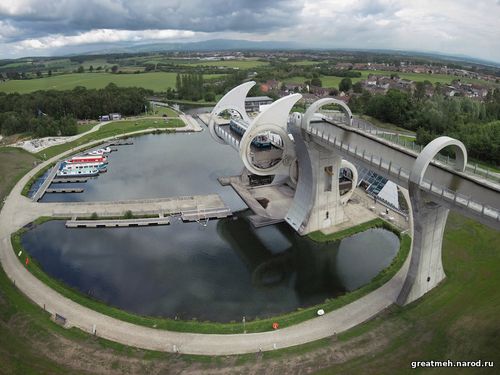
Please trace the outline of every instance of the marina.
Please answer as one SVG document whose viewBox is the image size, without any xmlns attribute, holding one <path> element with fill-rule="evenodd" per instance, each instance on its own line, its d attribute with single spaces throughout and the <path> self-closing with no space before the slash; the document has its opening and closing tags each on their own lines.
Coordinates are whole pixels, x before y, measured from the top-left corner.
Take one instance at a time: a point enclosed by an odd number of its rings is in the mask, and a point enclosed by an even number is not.
<svg viewBox="0 0 500 375">
<path fill-rule="evenodd" d="M 47 190 L 46 188 L 46 193 L 80 193 L 84 192 L 84 189 L 82 188 L 48 188 Z"/>
</svg>

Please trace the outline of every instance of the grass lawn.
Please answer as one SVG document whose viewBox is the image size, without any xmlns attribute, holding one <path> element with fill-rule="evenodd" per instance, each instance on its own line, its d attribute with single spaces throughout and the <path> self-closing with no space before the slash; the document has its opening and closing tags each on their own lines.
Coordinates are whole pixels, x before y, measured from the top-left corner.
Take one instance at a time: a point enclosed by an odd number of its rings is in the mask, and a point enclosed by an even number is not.
<svg viewBox="0 0 500 375">
<path fill-rule="evenodd" d="M 77 134 L 81 134 L 86 132 L 88 131 L 98 124 L 97 122 L 91 122 L 93 123 L 83 124 L 78 124 L 77 127 Z"/>
<path fill-rule="evenodd" d="M 179 114 L 174 110 L 172 108 L 159 106 L 154 106 L 153 109 L 154 107 L 153 115 L 156 116 L 161 116 L 165 115 L 169 117 L 179 117 Z"/>
<path fill-rule="evenodd" d="M 92 141 L 114 136 L 118 136 L 125 133 L 153 128 L 159 128 L 166 129 L 170 128 L 181 127 L 185 125 L 180 119 L 172 119 L 167 122 L 161 119 L 142 119 L 129 121 L 128 120 L 120 121 L 116 121 L 103 126 L 99 130 L 83 136 L 75 141 L 59 145 L 53 146 L 41 151 L 36 156 L 41 157 L 45 155 L 45 159 L 48 159 L 72 148 L 77 147 Z"/>
<path fill-rule="evenodd" d="M 105 304 L 89 297 L 53 278 L 48 275 L 40 268 L 35 259 L 31 258 L 21 245 L 21 235 L 27 229 L 23 228 L 11 236 L 13 248 L 16 254 L 23 249 L 25 256 L 30 257 L 29 271 L 39 279 L 52 288 L 68 298 L 82 305 L 118 319 L 140 325 L 173 331 L 188 332 L 231 334 L 244 332 L 242 322 L 229 323 L 199 322 L 195 320 L 185 321 L 137 315 Z M 401 267 L 409 252 L 411 241 L 407 235 L 401 235 L 400 249 L 390 265 L 379 273 L 371 282 L 360 288 L 334 299 L 327 299 L 324 303 L 306 308 L 300 308 L 293 312 L 273 317 L 246 322 L 246 332 L 257 332 L 272 331 L 272 322 L 279 322 L 281 328 L 287 327 L 316 317 L 317 310 L 321 308 L 328 312 L 339 308 L 365 295 L 379 287 L 389 280 Z M 343 236 L 336 235 L 335 240 L 375 226 L 385 226 L 382 222 L 374 221 L 367 225 L 362 225 L 357 232 L 355 228 L 349 231 L 345 231 Z"/>
<path fill-rule="evenodd" d="M 3 200 L 18 180 L 26 173 L 33 168 L 34 163 L 39 161 L 38 157 L 22 149 L 13 147 L 0 147 L 0 208 L 3 204 Z"/>
<path fill-rule="evenodd" d="M 127 74 L 93 73 L 67 74 L 28 80 L 12 80 L 5 82 L 0 82 L 0 91 L 7 92 L 11 92 L 26 93 L 39 90 L 70 90 L 77 86 L 83 86 L 90 89 L 95 88 L 103 88 L 110 83 L 114 83 L 118 86 L 127 87 L 140 87 L 157 91 L 166 91 L 168 87 L 175 88 L 176 73 L 164 72 L 153 72 L 155 73 Z M 205 75 L 204 78 L 215 78 L 222 75 Z"/>
<path fill-rule="evenodd" d="M 253 60 L 227 60 L 223 61 L 219 60 L 220 61 L 203 61 L 191 63 L 188 65 L 197 66 L 210 66 L 234 68 L 242 69 L 242 70 L 255 68 L 263 66 L 268 65 L 268 63 L 263 61 Z"/>
<path fill-rule="evenodd" d="M 498 290 L 500 283 L 500 233 L 456 214 L 450 214 L 445 230 L 443 246 L 443 263 L 447 277 L 442 284 L 418 301 L 402 308 L 395 308 L 388 316 L 359 326 L 345 333 L 339 335 L 339 340 L 347 341 L 359 336 L 369 337 L 370 332 L 377 330 L 391 339 L 390 343 L 375 354 L 365 356 L 338 366 L 328 368 L 321 372 L 325 374 L 405 374 L 414 373 L 437 374 L 492 374 L 496 372 L 491 369 L 452 369 L 428 368 L 419 370 L 410 370 L 411 361 L 450 360 L 470 361 L 482 359 L 495 362 L 495 368 L 500 364 L 500 294 Z"/>
</svg>

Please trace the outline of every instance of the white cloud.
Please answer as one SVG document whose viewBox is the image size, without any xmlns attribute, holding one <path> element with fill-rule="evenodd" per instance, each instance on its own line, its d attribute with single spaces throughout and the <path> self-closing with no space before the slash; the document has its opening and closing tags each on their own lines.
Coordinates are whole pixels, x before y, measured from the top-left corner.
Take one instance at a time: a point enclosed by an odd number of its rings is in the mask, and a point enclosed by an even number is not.
<svg viewBox="0 0 500 375">
<path fill-rule="evenodd" d="M 163 40 L 185 38 L 190 38 L 195 36 L 200 33 L 195 33 L 191 31 L 179 30 L 144 30 L 138 31 L 124 30 L 98 29 L 71 36 L 59 35 L 53 35 L 36 39 L 26 39 L 16 44 L 18 49 L 40 49 L 59 48 L 69 46 L 87 44 L 108 43 L 125 42 L 123 41 L 137 42 L 145 40 Z"/>
<path fill-rule="evenodd" d="M 150 0 L 146 2 L 138 0 L 58 0 L 0 0 L 0 55 L 11 51 L 13 46 L 17 46 L 16 54 L 27 54 L 85 44 L 127 42 L 142 42 L 163 40 L 225 38 L 243 38 L 255 40 L 277 40 L 302 42 L 309 45 L 333 48 L 417 50 L 466 55 L 500 61 L 500 0 L 277 0 L 272 2 L 257 0 L 250 2 L 242 0 Z"/>
</svg>

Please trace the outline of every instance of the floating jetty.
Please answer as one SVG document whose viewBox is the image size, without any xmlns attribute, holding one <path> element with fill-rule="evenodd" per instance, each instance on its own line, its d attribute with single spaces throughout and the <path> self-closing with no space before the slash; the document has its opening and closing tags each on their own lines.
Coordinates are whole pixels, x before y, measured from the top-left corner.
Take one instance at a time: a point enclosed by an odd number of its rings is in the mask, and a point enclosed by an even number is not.
<svg viewBox="0 0 500 375">
<path fill-rule="evenodd" d="M 88 181 L 88 178 L 74 177 L 76 178 L 62 178 L 58 177 L 60 178 L 53 178 L 55 179 L 51 182 L 54 183 L 84 183 Z"/>
<path fill-rule="evenodd" d="M 49 188 L 44 192 L 49 193 L 83 193 L 85 189 L 81 188 Z"/>
<path fill-rule="evenodd" d="M 170 224 L 170 219 L 171 218 L 167 217 L 160 216 L 155 218 L 148 218 L 126 219 L 114 219 L 92 220 L 76 220 L 74 219 L 66 221 L 65 226 L 68 228 L 107 228 L 130 227 L 155 226 L 158 225 L 166 225 Z"/>
<path fill-rule="evenodd" d="M 125 140 L 117 139 L 118 140 L 113 140 L 106 143 L 105 145 L 101 146 L 103 148 L 111 146 L 117 146 L 128 145 L 132 145 L 134 144 L 133 141 L 129 140 Z"/>
<path fill-rule="evenodd" d="M 181 211 L 181 217 L 182 221 L 186 222 L 190 222 L 211 219 L 218 219 L 225 218 L 232 215 L 232 213 L 230 209 L 226 207 L 222 208 L 210 208 L 198 210 L 198 209 L 187 210 Z"/>
</svg>

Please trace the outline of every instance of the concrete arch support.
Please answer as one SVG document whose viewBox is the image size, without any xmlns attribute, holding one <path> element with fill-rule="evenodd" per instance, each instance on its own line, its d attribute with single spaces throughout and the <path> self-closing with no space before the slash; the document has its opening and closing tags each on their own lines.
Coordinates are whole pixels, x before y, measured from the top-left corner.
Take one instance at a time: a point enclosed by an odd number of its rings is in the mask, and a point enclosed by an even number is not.
<svg viewBox="0 0 500 375">
<path fill-rule="evenodd" d="M 224 140 L 218 136 L 215 130 L 215 116 L 226 110 L 233 110 L 237 111 L 245 122 L 250 123 L 251 121 L 246 112 L 245 107 L 245 100 L 249 91 L 257 83 L 254 81 L 249 81 L 234 88 L 224 95 L 219 101 L 213 109 L 210 116 L 209 127 L 209 131 L 213 139 L 219 143 L 226 144 Z"/>
<path fill-rule="evenodd" d="M 356 188 L 358 181 L 358 172 L 356 167 L 350 162 L 344 159 L 343 159 L 341 163 L 341 168 L 349 169 L 352 173 L 352 185 L 351 189 L 341 196 L 340 200 L 342 205 L 346 205 L 353 194 Z"/>
<path fill-rule="evenodd" d="M 455 169 L 463 171 L 467 162 L 467 152 L 462 142 L 449 137 L 440 137 L 429 143 L 418 156 L 411 171 L 409 180 L 409 195 L 412 208 L 413 224 L 413 232 L 412 249 L 409 269 L 401 291 L 397 299 L 397 304 L 404 305 L 410 303 L 419 298 L 436 286 L 445 278 L 445 274 L 442 263 L 442 241 L 449 210 L 432 201 L 432 197 L 419 188 L 423 180 L 428 166 L 432 159 L 445 147 L 452 146 L 456 149 L 456 162 Z"/>
<path fill-rule="evenodd" d="M 344 112 L 348 118 L 349 126 L 352 126 L 352 117 L 353 119 L 352 113 L 350 109 L 345 102 L 334 98 L 323 98 L 311 104 L 305 113 L 302 119 L 302 128 L 307 129 L 316 112 L 322 107 L 326 105 L 333 104 L 339 105 Z"/>
</svg>

